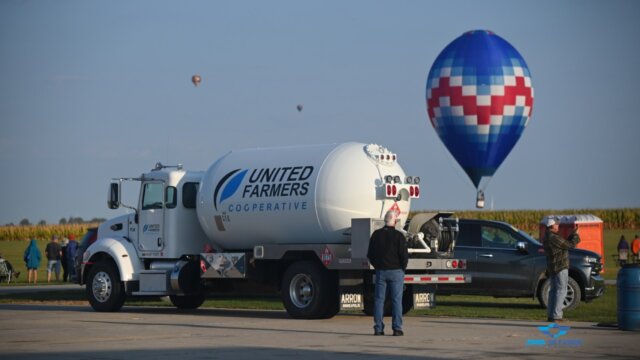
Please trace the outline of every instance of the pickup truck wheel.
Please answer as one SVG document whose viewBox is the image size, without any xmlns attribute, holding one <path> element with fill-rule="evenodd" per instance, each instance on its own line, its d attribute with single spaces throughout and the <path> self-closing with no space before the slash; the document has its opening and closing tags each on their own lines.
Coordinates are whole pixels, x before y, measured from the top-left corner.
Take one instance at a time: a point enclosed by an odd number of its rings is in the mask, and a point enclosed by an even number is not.
<svg viewBox="0 0 640 360">
<path fill-rule="evenodd" d="M 329 302 L 332 296 L 334 286 L 331 281 L 330 273 L 314 262 L 308 261 L 300 261 L 292 264 L 284 273 L 281 292 L 283 303 L 287 312 L 292 318 L 299 319 L 314 319 L 325 318 L 333 312 Z M 337 302 L 337 294 L 335 300 Z"/>
<path fill-rule="evenodd" d="M 100 261 L 91 268 L 86 284 L 86 293 L 90 304 L 94 310 L 102 312 L 110 312 L 117 311 L 123 306 L 126 296 L 124 289 L 124 285 L 120 280 L 119 274 L 114 264 L 110 261 Z"/>
<path fill-rule="evenodd" d="M 181 295 L 171 295 L 169 296 L 171 303 L 179 309 L 197 309 L 203 304 L 206 299 L 206 295 L 203 293 L 199 293 L 197 294 L 185 295 L 179 296 Z"/>
<path fill-rule="evenodd" d="M 581 297 L 581 290 L 579 284 L 571 276 L 568 280 L 568 285 L 567 294 L 564 300 L 564 310 L 571 310 L 575 309 L 578 305 L 580 301 Z M 542 284 L 537 296 L 540 304 L 543 308 L 547 308 L 550 288 L 550 282 L 548 278 Z"/>
</svg>

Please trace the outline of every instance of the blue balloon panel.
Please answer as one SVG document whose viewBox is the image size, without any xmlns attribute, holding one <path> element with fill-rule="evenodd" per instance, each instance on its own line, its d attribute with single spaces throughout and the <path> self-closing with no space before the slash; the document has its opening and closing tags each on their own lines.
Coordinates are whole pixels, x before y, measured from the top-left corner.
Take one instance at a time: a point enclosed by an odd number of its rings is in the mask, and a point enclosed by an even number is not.
<svg viewBox="0 0 640 360">
<path fill-rule="evenodd" d="M 513 46 L 497 35 L 488 31 L 478 30 L 468 32 L 457 38 L 444 49 L 436 59 L 428 75 L 426 90 L 427 111 L 432 125 L 447 148 L 467 174 L 477 188 L 482 178 L 492 176 L 518 141 L 531 116 L 533 105 L 533 90 L 530 73 L 525 61 Z"/>
</svg>

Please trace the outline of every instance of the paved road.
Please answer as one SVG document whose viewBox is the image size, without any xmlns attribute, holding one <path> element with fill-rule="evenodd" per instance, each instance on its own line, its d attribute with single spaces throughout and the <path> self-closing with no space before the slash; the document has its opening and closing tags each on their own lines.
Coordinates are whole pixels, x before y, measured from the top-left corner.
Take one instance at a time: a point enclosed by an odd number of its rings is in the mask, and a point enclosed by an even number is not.
<svg viewBox="0 0 640 360">
<path fill-rule="evenodd" d="M 558 335 L 559 329 L 549 328 L 546 335 L 537 327 L 549 325 L 544 322 L 405 316 L 405 337 L 372 337 L 372 318 L 359 315 L 340 315 L 328 320 L 301 321 L 289 319 L 284 311 L 266 311 L 202 309 L 183 313 L 173 308 L 127 307 L 117 313 L 100 313 L 92 311 L 89 306 L 65 306 L 1 304 L 0 310 L 0 359 L 149 359 L 261 359 L 266 358 L 319 359 L 439 359 L 452 358 L 491 359 L 496 358 L 541 359 L 551 357 L 585 359 L 637 359 L 639 332 L 626 332 L 614 328 L 598 327 L 593 323 L 573 322 L 565 335 Z M 543 341 L 548 345 L 554 335 L 563 343 L 556 346 L 526 346 L 528 340 Z"/>
</svg>

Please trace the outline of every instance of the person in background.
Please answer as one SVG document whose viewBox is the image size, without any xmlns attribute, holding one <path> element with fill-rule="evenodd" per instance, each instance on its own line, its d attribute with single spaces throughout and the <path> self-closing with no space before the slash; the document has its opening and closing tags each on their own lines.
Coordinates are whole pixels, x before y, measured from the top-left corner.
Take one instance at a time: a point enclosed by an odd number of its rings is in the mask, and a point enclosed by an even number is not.
<svg viewBox="0 0 640 360">
<path fill-rule="evenodd" d="M 78 245 L 73 234 L 69 234 L 69 241 L 66 248 L 66 252 L 67 266 L 69 278 L 69 281 L 76 281 L 77 278 L 75 266 L 75 259 L 77 251 Z"/>
<path fill-rule="evenodd" d="M 23 259 L 28 270 L 28 283 L 31 283 L 33 277 L 33 283 L 37 285 L 37 275 L 38 269 L 40 265 L 41 259 L 41 253 L 37 246 L 37 243 L 35 239 L 31 239 L 30 243 L 24 252 Z"/>
<path fill-rule="evenodd" d="M 386 294 L 389 293 L 392 305 L 392 327 L 394 336 L 403 336 L 402 305 L 404 275 L 408 262 L 408 251 L 404 235 L 395 228 L 398 214 L 394 211 L 388 211 L 385 216 L 385 226 L 375 231 L 371 236 L 367 256 L 371 264 L 375 269 L 374 321 L 374 335 L 384 335 L 384 326 L 383 319 Z"/>
<path fill-rule="evenodd" d="M 559 235 L 559 224 L 557 220 L 550 218 L 545 222 L 546 228 L 543 244 L 547 260 L 547 265 L 546 274 L 550 281 L 551 286 L 549 292 L 547 308 L 547 320 L 551 322 L 561 322 L 568 321 L 563 317 L 564 299 L 566 298 L 568 282 L 569 256 L 568 250 L 575 247 L 580 241 L 578 233 L 578 226 L 574 227 L 573 233 L 566 239 Z"/>
<path fill-rule="evenodd" d="M 621 266 L 625 265 L 628 259 L 629 245 L 624 235 L 621 235 L 617 247 L 619 264 Z"/>
<path fill-rule="evenodd" d="M 45 251 L 46 256 L 48 261 L 47 270 L 47 279 L 49 283 L 51 279 L 51 272 L 54 271 L 55 273 L 56 281 L 59 281 L 60 269 L 60 264 L 62 252 L 61 249 L 60 244 L 58 244 L 58 236 L 54 235 L 53 234 L 51 242 L 47 244 Z"/>
<path fill-rule="evenodd" d="M 637 262 L 640 260 L 640 239 L 637 234 L 636 234 L 634 239 L 632 240 L 631 245 L 631 251 L 634 258 L 634 261 Z"/>
<path fill-rule="evenodd" d="M 67 238 L 63 238 L 61 244 L 61 258 L 60 260 L 63 272 L 63 282 L 67 282 L 68 275 L 67 258 L 67 252 L 66 252 L 69 239 Z"/>
<path fill-rule="evenodd" d="M 17 279 L 20 274 L 20 272 L 15 270 L 13 266 L 8 260 L 3 257 L 1 253 L 0 254 L 0 276 L 4 279 L 6 278 L 7 282 Z"/>
</svg>

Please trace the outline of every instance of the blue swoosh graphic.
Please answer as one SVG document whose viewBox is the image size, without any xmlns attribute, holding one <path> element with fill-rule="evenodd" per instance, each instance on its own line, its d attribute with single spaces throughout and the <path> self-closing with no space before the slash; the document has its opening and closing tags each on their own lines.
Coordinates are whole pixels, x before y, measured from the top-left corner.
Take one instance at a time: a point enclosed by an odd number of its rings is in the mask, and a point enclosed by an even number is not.
<svg viewBox="0 0 640 360">
<path fill-rule="evenodd" d="M 240 186 L 245 176 L 248 171 L 248 169 L 238 173 L 231 178 L 223 190 L 220 199 L 219 203 L 221 203 L 225 200 L 234 195 Z"/>
</svg>

